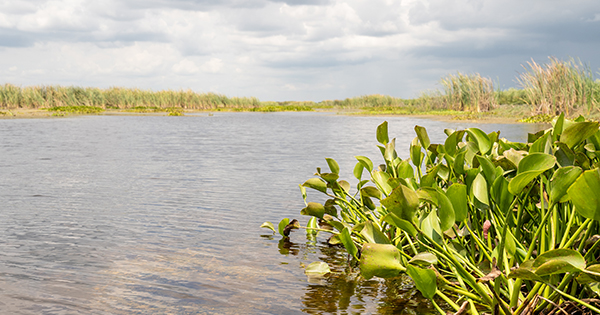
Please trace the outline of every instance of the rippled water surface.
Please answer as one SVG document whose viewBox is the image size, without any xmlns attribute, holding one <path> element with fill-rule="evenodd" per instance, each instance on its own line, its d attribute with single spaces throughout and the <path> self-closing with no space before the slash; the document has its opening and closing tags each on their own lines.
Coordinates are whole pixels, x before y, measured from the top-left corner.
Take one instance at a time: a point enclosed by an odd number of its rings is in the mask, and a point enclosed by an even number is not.
<svg viewBox="0 0 600 315">
<path fill-rule="evenodd" d="M 302 267 L 316 260 L 328 261 L 335 271 L 343 271 L 344 252 L 325 246 L 325 236 L 320 236 L 316 243 L 307 242 L 303 232 L 294 232 L 287 243 L 258 226 L 266 220 L 276 222 L 285 217 L 307 220 L 298 214 L 303 205 L 298 185 L 312 176 L 318 166 L 326 168 L 325 156 L 336 159 L 341 167 L 342 178 L 351 179 L 355 155 L 366 155 L 380 162 L 375 136 L 376 125 L 387 119 L 401 157 L 406 158 L 415 123 L 427 127 L 433 143 L 442 141 L 444 128 L 463 128 L 476 126 L 488 132 L 501 129 L 502 136 L 515 141 L 524 141 L 527 133 L 535 131 L 536 126 L 451 123 L 403 117 L 365 117 L 312 113 L 215 113 L 181 117 L 127 116 L 89 116 L 55 119 L 0 120 L 0 311 L 6 314 L 211 314 L 377 313 L 418 314 L 430 312 L 430 305 L 418 297 L 407 279 L 365 281 L 353 276 L 334 275 L 325 279 L 308 281 Z"/>
</svg>

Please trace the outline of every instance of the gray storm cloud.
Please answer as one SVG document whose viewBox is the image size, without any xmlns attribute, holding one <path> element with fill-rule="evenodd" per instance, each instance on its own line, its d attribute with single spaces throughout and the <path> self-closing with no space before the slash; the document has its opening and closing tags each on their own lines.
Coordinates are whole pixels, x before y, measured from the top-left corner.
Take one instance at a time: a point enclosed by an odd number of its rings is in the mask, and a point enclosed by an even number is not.
<svg viewBox="0 0 600 315">
<path fill-rule="evenodd" d="M 6 84 L 33 85 L 123 86 L 150 89 L 190 89 L 200 92 L 212 91 L 232 96 L 256 96 L 263 100 L 321 100 L 379 93 L 402 97 L 415 97 L 421 91 L 433 88 L 441 76 L 454 72 L 479 72 L 501 82 L 504 87 L 513 86 L 515 74 L 521 70 L 521 65 L 532 58 L 544 63 L 549 55 L 563 58 L 578 57 L 596 70 L 599 65 L 600 5 L 595 1 L 400 1 L 268 0 L 186 1 L 182 0 L 78 1 L 7 1 L 0 3 L 0 72 Z"/>
</svg>

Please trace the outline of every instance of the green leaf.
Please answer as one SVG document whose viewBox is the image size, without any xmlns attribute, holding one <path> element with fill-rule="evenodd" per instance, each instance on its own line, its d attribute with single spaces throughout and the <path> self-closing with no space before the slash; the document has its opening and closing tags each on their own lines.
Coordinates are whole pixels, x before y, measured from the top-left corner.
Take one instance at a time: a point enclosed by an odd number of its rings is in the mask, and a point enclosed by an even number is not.
<svg viewBox="0 0 600 315">
<path fill-rule="evenodd" d="M 267 228 L 271 230 L 275 233 L 277 232 L 277 231 L 274 226 L 273 223 L 272 223 L 268 221 L 265 222 L 259 227 L 263 228 Z"/>
<path fill-rule="evenodd" d="M 318 178 L 312 178 L 308 180 L 302 185 L 302 186 L 314 189 L 322 192 L 325 193 L 327 192 L 327 183 L 322 180 Z"/>
<path fill-rule="evenodd" d="M 306 207 L 301 210 L 300 214 L 302 215 L 306 215 L 321 218 L 323 218 L 324 212 L 325 214 L 325 209 L 323 205 L 319 203 L 313 202 L 309 202 Z"/>
<path fill-rule="evenodd" d="M 496 174 L 494 165 L 488 158 L 478 155 L 474 156 L 478 161 L 481 168 L 484 176 L 487 182 L 488 186 L 491 186 L 495 179 Z"/>
<path fill-rule="evenodd" d="M 420 227 L 424 234 L 426 234 L 428 237 L 437 242 L 440 243 L 442 242 L 442 238 L 441 238 L 443 234 L 439 223 L 439 219 L 437 215 L 436 211 L 432 211 L 421 221 L 421 225 Z"/>
<path fill-rule="evenodd" d="M 369 173 L 371 173 L 373 170 L 373 165 L 372 161 L 368 158 L 364 156 L 355 156 L 355 157 L 364 168 L 366 168 Z M 356 173 L 355 174 L 356 176 Z"/>
<path fill-rule="evenodd" d="M 537 153 L 532 153 L 523 158 L 520 162 L 518 168 L 517 176 L 511 180 L 508 187 L 510 192 L 515 195 L 519 193 L 534 179 L 547 170 L 553 167 L 556 163 L 556 158 L 553 156 L 548 154 L 536 152 Z"/>
<path fill-rule="evenodd" d="M 556 249 L 545 252 L 536 258 L 533 263 L 532 268 L 534 268 L 537 275 L 542 276 L 570 272 L 582 271 L 586 266 L 585 260 L 581 254 L 573 249 Z"/>
<path fill-rule="evenodd" d="M 376 137 L 377 135 L 377 141 L 382 144 L 385 145 L 389 142 L 388 131 L 388 122 L 386 120 L 377 127 Z"/>
<path fill-rule="evenodd" d="M 322 276 L 331 272 L 330 268 L 329 267 L 325 262 L 318 261 L 312 263 L 307 266 L 305 270 L 305 274 L 309 276 Z"/>
<path fill-rule="evenodd" d="M 515 196 L 510 192 L 508 188 L 509 184 L 508 180 L 502 176 L 498 176 L 494 182 L 492 186 L 492 198 L 498 207 L 501 211 L 501 212 L 506 214 L 510 209 L 509 208 L 513 201 Z"/>
<path fill-rule="evenodd" d="M 554 118 L 552 122 L 553 126 L 553 130 L 552 133 L 553 141 L 557 141 L 562 133 L 565 119 L 564 118 L 564 113 L 561 113 L 560 115 Z"/>
<path fill-rule="evenodd" d="M 346 227 L 341 230 L 341 231 L 339 235 L 340 239 L 340 240 L 350 255 L 357 259 L 358 250 L 351 237 L 349 229 Z"/>
<path fill-rule="evenodd" d="M 546 132 L 546 133 L 535 141 L 532 145 L 529 151 L 531 153 L 538 152 L 550 154 L 552 145 L 551 138 L 551 134 L 550 132 Z"/>
<path fill-rule="evenodd" d="M 525 268 L 524 269 L 522 266 L 518 268 L 513 270 L 509 273 L 508 278 L 517 278 L 525 280 L 535 281 L 540 282 L 544 282 L 544 281 L 539 275 L 535 274 L 532 270 Z"/>
<path fill-rule="evenodd" d="M 487 182 L 480 172 L 473 181 L 472 186 L 472 192 L 476 202 L 476 206 L 481 209 L 485 209 L 489 208 L 489 195 L 488 193 Z"/>
<path fill-rule="evenodd" d="M 426 266 L 437 264 L 438 260 L 436 256 L 433 254 L 429 252 L 422 252 L 420 253 L 419 253 L 414 256 L 409 261 L 410 264 Z"/>
<path fill-rule="evenodd" d="M 384 194 L 388 195 L 392 192 L 392 188 L 388 183 L 390 176 L 388 173 L 376 170 L 371 173 L 372 181 L 379 187 Z"/>
<path fill-rule="evenodd" d="M 468 128 L 466 130 L 469 135 L 475 142 L 476 143 L 480 153 L 483 154 L 487 154 L 490 149 L 491 149 L 492 145 L 492 143 L 489 138 L 487 134 L 481 130 L 477 128 Z"/>
<path fill-rule="evenodd" d="M 402 265 L 400 259 L 400 252 L 394 245 L 388 244 L 375 244 L 367 243 L 363 245 L 359 265 L 361 274 L 365 279 L 369 279 L 375 276 L 382 278 L 389 278 L 398 276 L 402 272 L 406 270 Z"/>
<path fill-rule="evenodd" d="M 423 148 L 428 149 L 430 144 L 430 140 L 427 133 L 426 128 L 416 125 L 414 128 L 414 129 L 421 144 Z"/>
<path fill-rule="evenodd" d="M 326 158 L 326 160 L 330 169 L 331 173 L 338 174 L 339 174 L 339 165 L 335 160 L 330 158 Z"/>
<path fill-rule="evenodd" d="M 446 195 L 451 202 L 454 210 L 456 222 L 460 222 L 464 221 L 467 217 L 467 210 L 468 212 L 467 203 L 467 188 L 465 184 L 456 183 L 449 186 L 446 192 Z"/>
<path fill-rule="evenodd" d="M 414 170 L 413 168 L 407 160 L 402 160 L 397 167 L 397 173 L 399 178 L 414 178 Z"/>
<path fill-rule="evenodd" d="M 432 299 L 435 295 L 437 291 L 436 275 L 434 271 L 430 269 L 424 269 L 410 265 L 407 265 L 407 271 L 408 275 L 413 279 L 417 288 L 425 298 Z"/>
<path fill-rule="evenodd" d="M 283 218 L 278 225 L 278 231 L 280 235 L 285 236 L 284 234 L 284 230 L 285 228 L 289 223 L 289 218 Z"/>
<path fill-rule="evenodd" d="M 395 188 L 387 198 L 381 200 L 381 204 L 387 208 L 387 210 L 395 214 L 402 219 L 412 222 L 415 218 L 416 210 L 419 204 L 419 200 L 416 192 L 401 183 L 397 188 Z"/>
<path fill-rule="evenodd" d="M 568 194 L 574 205 L 577 212 L 584 217 L 596 220 L 600 220 L 600 169 L 595 169 L 593 170 L 585 171 L 571 186 L 567 191 Z"/>
<path fill-rule="evenodd" d="M 376 187 L 371 186 L 367 186 L 362 188 L 361 188 L 360 192 L 363 197 L 371 197 L 379 199 L 381 199 L 382 194 L 381 193 Z"/>
<path fill-rule="evenodd" d="M 358 162 L 355 167 L 353 171 L 353 175 L 359 180 L 361 180 L 362 175 L 364 168 L 363 163 L 359 162 Z"/>
<path fill-rule="evenodd" d="M 451 229 L 455 222 L 455 214 L 452 203 L 448 197 L 442 192 L 438 191 L 438 207 L 437 209 L 438 213 L 438 217 L 440 220 L 440 226 L 443 232 Z"/>
<path fill-rule="evenodd" d="M 422 147 L 418 143 L 418 139 L 416 136 L 411 143 L 410 148 L 410 157 L 413 164 L 414 165 L 418 167 L 420 166 L 423 158 L 423 154 L 421 151 Z"/>
<path fill-rule="evenodd" d="M 365 237 L 365 238 L 369 243 L 386 244 L 390 244 L 390 241 L 386 235 L 381 231 L 379 227 L 375 225 L 372 221 L 366 221 L 364 227 L 361 231 L 360 234 Z"/>
<path fill-rule="evenodd" d="M 560 141 L 566 144 L 570 148 L 574 147 L 589 137 L 593 135 L 598 132 L 599 126 L 599 122 L 579 122 L 570 125 L 564 129 L 560 137 Z"/>
<path fill-rule="evenodd" d="M 389 224 L 398 228 L 406 232 L 411 236 L 413 236 L 413 237 L 417 235 L 417 231 L 413 225 L 412 224 L 412 223 L 406 220 L 402 219 L 393 213 L 389 213 L 383 217 L 383 220 Z"/>
<path fill-rule="evenodd" d="M 566 167 L 562 167 L 557 170 L 550 181 L 549 187 L 550 195 L 550 201 L 554 203 L 560 202 L 563 197 L 567 194 L 567 191 L 583 171 L 581 168 L 573 166 L 568 166 Z"/>
</svg>

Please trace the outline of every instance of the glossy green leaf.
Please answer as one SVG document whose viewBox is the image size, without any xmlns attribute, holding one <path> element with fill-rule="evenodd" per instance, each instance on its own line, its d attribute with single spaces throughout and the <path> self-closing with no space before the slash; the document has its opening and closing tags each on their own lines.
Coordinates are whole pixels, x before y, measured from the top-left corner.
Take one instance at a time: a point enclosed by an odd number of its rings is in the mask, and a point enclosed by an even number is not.
<svg viewBox="0 0 600 315">
<path fill-rule="evenodd" d="M 373 165 L 372 161 L 368 158 L 364 156 L 355 156 L 356 159 L 362 164 L 365 169 L 370 173 L 373 171 Z"/>
<path fill-rule="evenodd" d="M 416 192 L 406 186 L 401 184 L 391 192 L 389 196 L 381 201 L 381 204 L 385 206 L 387 210 L 395 214 L 402 219 L 412 222 L 415 217 L 416 210 L 419 204 L 419 200 Z"/>
<path fill-rule="evenodd" d="M 395 139 L 392 139 L 391 141 L 386 144 L 383 154 L 385 160 L 389 162 L 392 162 L 396 157 L 397 159 L 397 154 L 395 150 Z"/>
<path fill-rule="evenodd" d="M 568 194 L 574 205 L 577 212 L 584 217 L 596 220 L 600 220 L 600 169 L 595 169 L 593 170 L 585 171 L 579 177 L 571 186 L 567 191 Z"/>
<path fill-rule="evenodd" d="M 442 231 L 449 230 L 454 225 L 455 221 L 455 214 L 452 203 L 448 197 L 442 192 L 438 192 L 438 207 L 437 209 L 438 213 L 438 217 L 440 221 L 440 227 Z"/>
<path fill-rule="evenodd" d="M 334 173 L 322 173 L 318 175 L 325 181 L 329 183 L 335 183 L 339 177 L 339 175 Z"/>
<path fill-rule="evenodd" d="M 331 173 L 338 174 L 339 174 L 339 165 L 335 160 L 330 158 L 326 158 L 326 160 L 330 169 Z"/>
<path fill-rule="evenodd" d="M 598 132 L 599 126 L 599 122 L 584 122 L 586 121 L 572 124 L 564 129 L 560 137 L 560 141 L 566 144 L 570 148 L 572 148 L 591 136 Z"/>
<path fill-rule="evenodd" d="M 365 238 L 369 243 L 386 244 L 390 244 L 390 241 L 385 234 L 381 231 L 379 227 L 372 222 L 370 221 L 366 221 L 364 227 L 360 232 L 361 235 L 365 237 Z"/>
<path fill-rule="evenodd" d="M 580 253 L 574 250 L 564 248 L 566 249 L 556 249 L 548 251 L 542 254 L 535 259 L 532 266 L 535 270 L 535 273 L 540 276 L 579 271 L 585 269 L 586 265 L 585 259 L 583 257 Z"/>
<path fill-rule="evenodd" d="M 443 234 L 440 225 L 438 216 L 436 211 L 432 211 L 421 221 L 421 225 L 420 227 L 424 234 L 435 241 L 441 244 Z"/>
<path fill-rule="evenodd" d="M 581 168 L 573 166 L 568 166 L 566 167 L 562 167 L 557 170 L 550 181 L 549 189 L 550 193 L 550 201 L 555 203 L 560 202 L 563 197 L 567 194 L 567 191 L 575 181 L 580 176 L 583 171 Z"/>
<path fill-rule="evenodd" d="M 312 263 L 307 266 L 305 270 L 305 274 L 309 276 L 322 276 L 331 272 L 330 268 L 329 267 L 325 262 L 318 261 Z"/>
<path fill-rule="evenodd" d="M 564 113 L 561 113 L 560 115 L 554 118 L 552 122 L 553 128 L 552 132 L 553 136 L 553 141 L 557 141 L 562 133 L 565 119 L 564 118 Z"/>
<path fill-rule="evenodd" d="M 379 199 L 381 199 L 382 194 L 381 193 L 376 187 L 371 186 L 367 186 L 362 188 L 361 188 L 360 192 L 363 197 L 371 197 Z"/>
<path fill-rule="evenodd" d="M 468 200 L 467 199 L 467 188 L 465 184 L 456 183 L 449 186 L 446 192 L 446 195 L 451 202 L 454 210 L 456 222 L 460 222 L 464 221 L 467 217 L 468 210 L 467 205 Z"/>
<path fill-rule="evenodd" d="M 278 231 L 280 235 L 285 236 L 284 234 L 284 230 L 287 225 L 288 225 L 290 221 L 289 218 L 285 218 L 281 220 L 278 225 Z"/>
<path fill-rule="evenodd" d="M 492 193 L 492 198 L 502 213 L 506 213 L 510 210 L 509 208 L 513 201 L 515 196 L 510 192 L 508 188 L 509 184 L 508 180 L 502 176 L 499 176 L 494 182 L 491 189 Z"/>
<path fill-rule="evenodd" d="M 398 276 L 402 272 L 406 270 L 402 265 L 400 259 L 400 252 L 394 245 L 388 244 L 377 244 L 367 243 L 363 245 L 359 265 L 361 274 L 365 279 L 369 279 L 375 276 L 382 278 L 389 278 Z"/>
<path fill-rule="evenodd" d="M 560 166 L 564 167 L 569 166 L 573 166 L 575 161 L 575 153 L 565 144 L 561 142 L 556 142 L 555 146 L 559 148 L 554 153 L 554 154 L 557 160 L 557 162 Z"/>
<path fill-rule="evenodd" d="M 312 216 L 320 218 L 323 218 L 324 212 L 325 214 L 325 209 L 323 205 L 319 203 L 313 202 L 308 202 L 307 206 L 301 210 L 300 214 L 305 215 Z"/>
<path fill-rule="evenodd" d="M 413 164 L 414 165 L 418 167 L 420 166 L 423 158 L 423 154 L 421 150 L 422 149 L 421 145 L 418 144 L 418 139 L 416 136 L 411 143 L 410 148 L 410 157 Z"/>
<path fill-rule="evenodd" d="M 392 188 L 388 183 L 390 176 L 388 173 L 376 170 L 371 173 L 371 176 L 373 181 L 377 186 L 384 194 L 388 195 L 392 192 Z"/>
<path fill-rule="evenodd" d="M 485 177 L 488 186 L 491 186 L 492 184 L 495 180 L 496 173 L 494 164 L 487 158 L 479 155 L 474 156 L 478 161 L 484 177 Z"/>
<path fill-rule="evenodd" d="M 553 167 L 556 163 L 556 158 L 551 155 L 543 153 L 531 153 L 522 159 L 520 163 L 519 163 L 517 176 L 510 181 L 508 189 L 509 188 L 510 193 L 517 195 L 534 179 L 547 170 Z"/>
<path fill-rule="evenodd" d="M 551 133 L 547 131 L 544 135 L 539 138 L 532 144 L 530 149 L 529 152 L 532 153 L 537 152 L 549 154 L 551 153 L 552 144 Z"/>
<path fill-rule="evenodd" d="M 410 265 L 407 265 L 407 272 L 414 282 L 417 288 L 425 298 L 432 299 L 435 295 L 437 291 L 436 275 L 434 271 L 430 269 L 424 269 Z"/>
<path fill-rule="evenodd" d="M 359 162 L 355 165 L 353 172 L 353 175 L 359 180 L 361 180 L 363 171 L 364 169 L 363 163 Z"/>
<path fill-rule="evenodd" d="M 476 202 L 476 206 L 481 209 L 485 209 L 489 207 L 490 203 L 489 202 L 489 196 L 487 182 L 480 172 L 473 181 L 472 186 L 472 192 Z"/>
<path fill-rule="evenodd" d="M 339 235 L 340 240 L 350 255 L 357 259 L 358 250 L 351 237 L 349 229 L 346 227 L 341 230 L 341 231 Z"/>
<path fill-rule="evenodd" d="M 382 144 L 385 145 L 389 142 L 388 129 L 388 123 L 389 122 L 385 121 L 379 125 L 376 132 L 377 141 Z"/>
<path fill-rule="evenodd" d="M 421 144 L 423 148 L 428 149 L 430 144 L 430 140 L 426 130 L 424 127 L 416 125 L 414 128 L 414 129 Z"/>
<path fill-rule="evenodd" d="M 413 168 L 407 160 L 403 160 L 398 164 L 397 169 L 397 173 L 399 178 L 414 178 L 414 170 Z"/>
<path fill-rule="evenodd" d="M 302 186 L 314 189 L 322 192 L 325 193 L 327 192 L 327 183 L 322 180 L 318 178 L 312 178 L 308 180 L 302 185 Z"/>
<path fill-rule="evenodd" d="M 438 262 L 437 256 L 429 252 L 422 252 L 413 256 L 409 261 L 410 264 L 416 265 L 420 265 L 426 267 L 430 265 L 437 264 Z"/>
<path fill-rule="evenodd" d="M 487 154 L 490 150 L 492 146 L 492 143 L 489 138 L 487 134 L 481 130 L 477 128 L 467 128 L 466 131 L 476 144 L 481 154 Z"/>
<path fill-rule="evenodd" d="M 277 231 L 274 226 L 270 221 L 267 221 L 265 222 L 259 227 L 263 228 L 267 228 L 271 230 L 275 233 L 277 232 Z"/>
<path fill-rule="evenodd" d="M 410 222 L 406 220 L 402 219 L 393 213 L 389 213 L 383 217 L 383 220 L 389 224 L 398 228 L 406 232 L 413 237 L 417 235 L 417 231 L 411 222 Z"/>
<path fill-rule="evenodd" d="M 339 187 L 342 188 L 347 194 L 350 190 L 350 183 L 344 180 L 340 180 L 338 183 Z"/>
</svg>

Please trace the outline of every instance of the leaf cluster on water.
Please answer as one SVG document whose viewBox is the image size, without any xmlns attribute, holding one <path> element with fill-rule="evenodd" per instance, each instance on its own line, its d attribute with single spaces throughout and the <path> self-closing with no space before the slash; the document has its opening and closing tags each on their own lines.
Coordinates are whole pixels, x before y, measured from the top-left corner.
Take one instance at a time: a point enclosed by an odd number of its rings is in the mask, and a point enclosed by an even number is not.
<svg viewBox="0 0 600 315">
<path fill-rule="evenodd" d="M 600 311 L 585 301 L 600 293 L 600 192 L 600 137 L 599 124 L 580 117 L 572 121 L 561 115 L 553 120 L 552 128 L 528 135 L 527 143 L 512 142 L 500 137 L 499 132 L 486 133 L 479 129 L 445 130 L 447 137 L 444 143 L 432 144 L 425 128 L 416 125 L 416 136 L 410 144 L 408 160 L 400 159 L 395 149 L 395 139 L 390 139 L 386 121 L 377 128 L 376 137 L 384 162 L 377 167 L 368 157 L 358 156 L 353 173 L 358 182 L 354 189 L 348 181 L 339 179 L 339 164 L 334 159 L 326 159 L 330 171 L 325 172 L 318 168 L 315 176 L 299 186 L 306 206 L 300 213 L 312 217 L 306 227 L 284 218 L 277 228 L 269 222 L 262 225 L 287 237 L 292 229 L 303 228 L 310 232 L 306 235 L 312 238 L 317 231 L 330 233 L 329 243 L 343 245 L 348 253 L 350 267 L 357 267 L 364 278 L 378 277 L 387 278 L 406 274 L 414 280 L 416 288 L 444 315 L 436 301 L 442 300 L 456 312 L 467 310 L 472 313 L 523 314 L 532 310 L 538 312 L 567 301 L 580 304 L 596 312 Z M 315 190 L 330 197 L 324 204 L 307 201 L 307 189 Z"/>
</svg>

